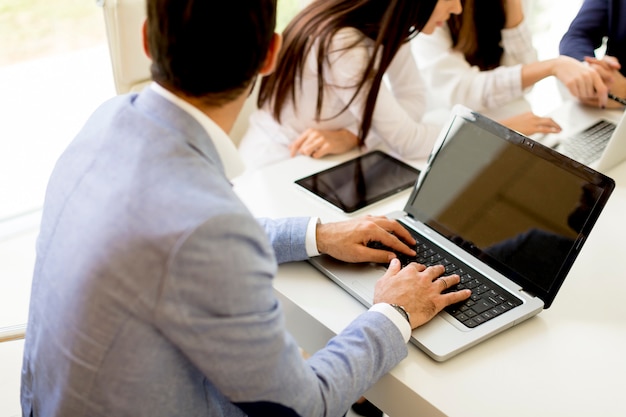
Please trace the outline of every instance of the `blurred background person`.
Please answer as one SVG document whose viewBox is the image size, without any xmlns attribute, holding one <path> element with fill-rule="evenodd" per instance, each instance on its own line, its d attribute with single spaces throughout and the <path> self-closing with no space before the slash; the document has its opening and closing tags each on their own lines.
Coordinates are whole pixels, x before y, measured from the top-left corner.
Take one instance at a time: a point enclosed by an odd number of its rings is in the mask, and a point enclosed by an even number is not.
<svg viewBox="0 0 626 417">
<path fill-rule="evenodd" d="M 524 6 L 522 0 L 462 0 L 463 11 L 460 15 L 452 16 L 446 25 L 439 28 L 430 36 L 418 35 L 411 43 L 412 51 L 421 74 L 430 90 L 429 100 L 432 106 L 449 108 L 455 104 L 462 104 L 476 111 L 493 110 L 521 98 L 537 82 L 547 77 L 555 76 L 576 96 L 584 95 L 596 88 L 605 88 L 598 74 L 574 58 L 562 56 L 540 61 L 532 42 L 532 36 L 524 16 Z M 553 133 L 561 131 L 560 127 L 553 119 L 539 116 L 526 111 L 499 121 L 508 127 L 527 135 L 538 133 Z"/>
<path fill-rule="evenodd" d="M 560 53 L 588 63 L 592 68 L 596 69 L 608 87 L 611 93 L 622 98 L 626 98 L 626 0 L 585 0 L 560 42 L 559 49 Z M 592 96 L 580 99 L 583 103 L 594 106 L 601 106 L 602 102 L 597 96 Z M 605 106 L 613 108 L 622 107 L 624 105 L 610 99 Z M 595 50 L 604 47 L 603 55 L 596 57 Z"/>
</svg>

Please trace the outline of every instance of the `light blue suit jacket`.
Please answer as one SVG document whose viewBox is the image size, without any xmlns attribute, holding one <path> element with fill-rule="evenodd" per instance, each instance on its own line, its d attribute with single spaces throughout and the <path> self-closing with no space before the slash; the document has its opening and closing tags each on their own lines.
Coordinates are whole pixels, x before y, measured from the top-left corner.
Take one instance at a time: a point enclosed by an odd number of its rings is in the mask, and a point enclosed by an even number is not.
<svg viewBox="0 0 626 417">
<path fill-rule="evenodd" d="M 294 339 L 287 333 L 281 308 L 271 287 L 278 263 L 306 259 L 304 238 L 308 218 L 256 221 L 232 190 L 214 146 L 204 129 L 186 112 L 148 88 L 141 93 L 117 97 L 100 106 L 59 160 L 48 185 L 37 254 L 23 364 L 21 401 L 24 416 L 148 416 L 227 416 L 262 415 L 341 416 L 353 401 L 406 355 L 406 345 L 398 329 L 382 313 L 365 312 L 324 348 L 305 362 Z"/>
</svg>

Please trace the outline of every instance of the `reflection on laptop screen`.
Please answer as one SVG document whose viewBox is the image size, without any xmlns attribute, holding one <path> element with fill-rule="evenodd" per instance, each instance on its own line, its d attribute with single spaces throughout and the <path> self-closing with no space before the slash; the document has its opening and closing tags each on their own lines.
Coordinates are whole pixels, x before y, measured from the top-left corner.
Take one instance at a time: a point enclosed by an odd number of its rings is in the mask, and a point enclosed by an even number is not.
<svg viewBox="0 0 626 417">
<path fill-rule="evenodd" d="M 405 210 L 467 251 L 475 255 L 500 272 L 542 294 L 554 292 L 561 284 L 573 262 L 571 254 L 575 253 L 596 219 L 589 219 L 589 214 L 602 196 L 602 191 L 593 172 L 581 173 L 542 158 L 532 157 L 533 152 L 551 152 L 538 144 L 526 146 L 499 138 L 493 133 L 458 116 L 449 130 L 446 140 L 428 170 L 423 173 Z"/>
</svg>

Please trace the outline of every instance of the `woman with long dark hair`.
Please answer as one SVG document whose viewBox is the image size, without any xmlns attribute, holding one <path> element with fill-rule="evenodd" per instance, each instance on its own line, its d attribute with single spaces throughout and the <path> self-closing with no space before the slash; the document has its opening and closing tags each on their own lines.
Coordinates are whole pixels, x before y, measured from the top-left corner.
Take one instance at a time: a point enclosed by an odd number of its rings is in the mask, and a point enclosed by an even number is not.
<svg viewBox="0 0 626 417">
<path fill-rule="evenodd" d="M 539 61 L 536 50 L 533 45 L 531 33 L 524 18 L 523 0 L 461 0 L 463 11 L 460 15 L 454 16 L 443 27 L 439 28 L 430 36 L 417 36 L 411 43 L 412 51 L 419 69 L 431 93 L 429 97 L 434 106 L 450 107 L 455 104 L 462 104 L 477 111 L 496 109 L 516 99 L 522 98 L 529 88 L 539 81 L 550 76 L 555 76 L 576 96 L 583 96 L 604 86 L 598 74 L 587 66 L 572 58 L 564 56 Z M 525 134 L 559 132 L 560 128 L 553 119 L 537 116 L 529 111 L 501 121 L 506 125 Z"/>
<path fill-rule="evenodd" d="M 294 17 L 283 32 L 283 44 L 275 72 L 261 81 L 258 102 L 259 109 L 250 117 L 250 127 L 240 144 L 240 151 L 248 167 L 260 166 L 298 154 L 304 154 L 317 158 L 325 155 L 342 153 L 358 146 L 369 148 L 383 144 L 393 153 L 406 158 L 424 157 L 429 154 L 441 126 L 423 124 L 422 119 L 426 109 L 425 88 L 412 57 L 408 43 L 418 32 L 431 33 L 453 14 L 461 13 L 460 0 L 315 0 Z"/>
</svg>

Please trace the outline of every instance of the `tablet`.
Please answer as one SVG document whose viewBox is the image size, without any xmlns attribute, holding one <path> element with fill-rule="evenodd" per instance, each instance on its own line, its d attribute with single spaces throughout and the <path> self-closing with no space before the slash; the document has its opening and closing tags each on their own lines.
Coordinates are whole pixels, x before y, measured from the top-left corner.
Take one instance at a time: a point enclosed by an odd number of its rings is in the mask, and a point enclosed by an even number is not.
<svg viewBox="0 0 626 417">
<path fill-rule="evenodd" d="M 420 171 L 413 167 L 381 151 L 377 150 L 357 157 L 325 170 L 297 180 L 295 183 L 346 213 L 352 213 L 392 195 L 413 186 L 416 181 Z"/>
</svg>

